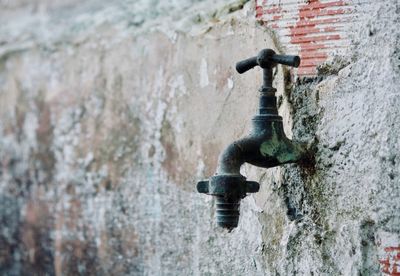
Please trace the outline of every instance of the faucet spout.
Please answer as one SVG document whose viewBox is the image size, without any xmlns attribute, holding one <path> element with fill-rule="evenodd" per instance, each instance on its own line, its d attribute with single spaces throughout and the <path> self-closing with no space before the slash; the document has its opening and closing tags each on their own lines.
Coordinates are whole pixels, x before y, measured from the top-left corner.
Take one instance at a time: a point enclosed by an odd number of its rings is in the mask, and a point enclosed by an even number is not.
<svg viewBox="0 0 400 276">
<path fill-rule="evenodd" d="M 253 123 L 255 126 L 253 133 L 246 137 L 236 141 L 227 146 L 223 152 L 219 156 L 216 174 L 219 175 L 240 175 L 240 169 L 243 164 L 247 163 L 264 168 L 269 168 L 289 163 L 294 163 L 299 161 L 305 156 L 306 150 L 306 146 L 305 144 L 293 141 L 287 138 L 283 130 L 282 121 L 267 121 L 259 120 L 259 116 L 253 119 Z M 265 125 L 264 131 L 257 131 L 258 127 L 256 126 L 261 123 Z"/>
</svg>

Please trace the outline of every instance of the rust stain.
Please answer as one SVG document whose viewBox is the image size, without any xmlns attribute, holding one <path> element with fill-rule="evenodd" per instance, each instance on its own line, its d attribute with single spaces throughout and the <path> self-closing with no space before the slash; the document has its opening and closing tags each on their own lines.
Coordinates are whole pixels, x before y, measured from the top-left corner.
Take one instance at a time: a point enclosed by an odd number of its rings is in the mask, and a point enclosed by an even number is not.
<svg viewBox="0 0 400 276">
<path fill-rule="evenodd" d="M 181 188 L 188 191 L 192 191 L 193 187 L 194 179 L 193 172 L 196 171 L 196 164 L 197 160 L 193 159 L 193 155 L 189 154 L 191 153 L 190 144 L 187 151 L 182 151 L 177 148 L 177 144 L 174 130 L 172 126 L 168 120 L 164 120 L 163 125 L 161 131 L 161 137 L 160 141 L 162 145 L 165 155 L 164 159 L 162 162 L 162 167 L 167 173 L 170 180 Z"/>
<path fill-rule="evenodd" d="M 24 272 L 34 271 L 41 275 L 52 270 L 53 257 L 49 252 L 49 248 L 51 247 L 52 241 L 50 234 L 53 223 L 52 215 L 50 211 L 51 208 L 49 203 L 37 198 L 41 196 L 37 193 L 32 197 L 36 197 L 29 200 L 26 205 L 26 212 L 21 225 L 21 240 L 24 251 L 21 257 L 25 260 L 23 270 Z"/>
</svg>

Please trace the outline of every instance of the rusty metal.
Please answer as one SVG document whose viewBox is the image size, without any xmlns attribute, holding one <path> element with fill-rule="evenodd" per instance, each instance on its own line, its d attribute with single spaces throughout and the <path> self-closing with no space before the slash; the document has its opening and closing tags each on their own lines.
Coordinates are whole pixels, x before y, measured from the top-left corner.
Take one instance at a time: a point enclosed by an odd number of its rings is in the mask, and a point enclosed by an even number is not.
<svg viewBox="0 0 400 276">
<path fill-rule="evenodd" d="M 260 89 L 259 112 L 253 119 L 253 129 L 250 135 L 231 144 L 223 151 L 219 157 L 217 170 L 216 174 L 208 180 L 198 182 L 197 187 L 198 192 L 207 194 L 215 197 L 217 206 L 216 210 L 217 224 L 222 227 L 229 229 L 237 227 L 239 218 L 239 210 L 240 200 L 245 197 L 247 193 L 256 193 L 259 189 L 259 183 L 252 181 L 246 181 L 246 178 L 240 174 L 240 167 L 246 162 L 259 167 L 268 168 L 277 166 L 288 163 L 294 163 L 300 161 L 306 154 L 305 145 L 289 140 L 286 136 L 283 129 L 282 117 L 278 115 L 275 93 L 276 89 L 272 87 L 272 83 L 273 79 L 272 70 L 278 63 L 295 67 L 299 67 L 300 61 L 299 56 L 277 55 L 272 49 L 264 49 L 257 56 L 241 61 L 236 64 L 236 70 L 241 74 L 259 65 L 263 70 L 263 84 Z"/>
</svg>

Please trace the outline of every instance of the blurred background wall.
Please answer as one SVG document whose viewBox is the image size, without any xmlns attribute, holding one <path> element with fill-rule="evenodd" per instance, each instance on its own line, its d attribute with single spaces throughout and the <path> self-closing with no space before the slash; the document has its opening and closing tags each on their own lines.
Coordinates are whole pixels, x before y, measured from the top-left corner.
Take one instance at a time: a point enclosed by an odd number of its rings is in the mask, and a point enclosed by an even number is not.
<svg viewBox="0 0 400 276">
<path fill-rule="evenodd" d="M 343 0 L 339 1 L 246 1 L 198 0 L 152 1 L 0 0 L 0 275 L 345 275 L 375 275 L 400 273 L 400 55 L 399 4 L 397 0 L 374 1 Z M 290 71 L 280 66 L 275 75 L 280 114 L 284 117 L 285 131 L 289 137 L 315 145 L 315 164 L 286 166 L 265 170 L 245 164 L 242 173 L 250 179 L 261 182 L 260 192 L 242 200 L 239 227 L 229 234 L 215 226 L 213 199 L 195 192 L 195 182 L 214 174 L 218 155 L 226 145 L 249 132 L 256 109 L 261 74 L 259 68 L 239 76 L 234 69 L 235 62 L 254 55 L 263 48 L 272 48 L 281 53 L 301 54 L 303 62 L 299 70 Z"/>
</svg>

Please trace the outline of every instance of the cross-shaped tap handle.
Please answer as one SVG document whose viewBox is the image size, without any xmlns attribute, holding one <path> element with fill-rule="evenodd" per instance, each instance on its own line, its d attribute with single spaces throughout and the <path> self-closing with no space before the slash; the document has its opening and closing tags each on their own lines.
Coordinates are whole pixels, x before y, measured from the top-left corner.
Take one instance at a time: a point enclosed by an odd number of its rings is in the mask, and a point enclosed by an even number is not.
<svg viewBox="0 0 400 276">
<path fill-rule="evenodd" d="M 253 57 L 240 61 L 236 64 L 236 68 L 237 72 L 241 74 L 253 68 L 257 65 L 264 69 L 270 69 L 275 66 L 279 63 L 280 64 L 286 65 L 294 67 L 298 67 L 300 63 L 300 57 L 293 55 L 278 55 L 271 49 L 262 49 L 257 56 Z"/>
</svg>

